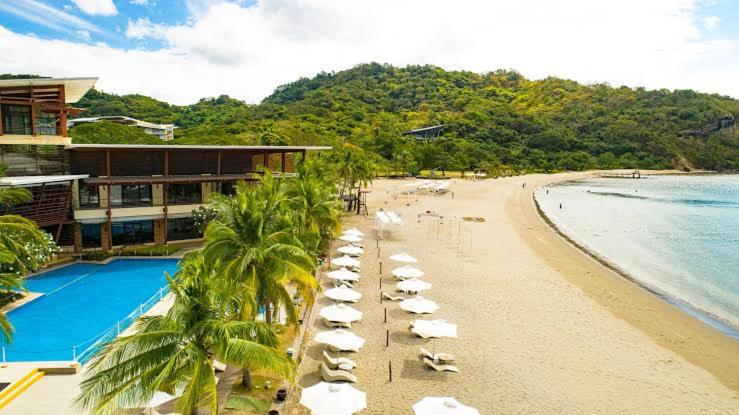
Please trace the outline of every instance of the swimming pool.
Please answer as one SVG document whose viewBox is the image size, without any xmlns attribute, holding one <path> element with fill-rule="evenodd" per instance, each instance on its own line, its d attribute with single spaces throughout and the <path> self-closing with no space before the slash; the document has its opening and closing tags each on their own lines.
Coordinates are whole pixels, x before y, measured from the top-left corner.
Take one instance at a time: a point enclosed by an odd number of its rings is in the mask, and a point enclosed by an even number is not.
<svg viewBox="0 0 739 415">
<path fill-rule="evenodd" d="M 145 311 L 158 301 L 157 293 L 167 284 L 164 273 L 174 274 L 177 269 L 177 259 L 116 259 L 107 264 L 76 263 L 36 275 L 25 280 L 27 290 L 44 294 L 40 297 L 11 311 L 7 315 L 15 330 L 12 344 L 3 344 L 6 361 L 33 361 L 72 360 L 76 357 L 83 363 L 94 354 L 90 347 L 105 334 L 109 339 L 115 336 L 118 322 L 131 314 L 136 315 L 140 306 Z"/>
</svg>

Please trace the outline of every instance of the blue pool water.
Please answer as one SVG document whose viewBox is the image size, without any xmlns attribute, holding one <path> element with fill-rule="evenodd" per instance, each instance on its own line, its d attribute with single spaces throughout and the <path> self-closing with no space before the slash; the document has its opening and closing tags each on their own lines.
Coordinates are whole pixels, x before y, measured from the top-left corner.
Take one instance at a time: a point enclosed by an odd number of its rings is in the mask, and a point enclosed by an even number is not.
<svg viewBox="0 0 739 415">
<path fill-rule="evenodd" d="M 536 196 L 543 211 L 559 228 L 580 244 L 597 253 L 641 283 L 687 311 L 732 336 L 739 338 L 739 175 L 677 175 L 673 176 L 652 176 L 642 180 L 622 179 L 591 179 L 562 183 L 537 190 Z"/>
<path fill-rule="evenodd" d="M 174 275 L 177 269 L 177 259 L 117 259 L 105 265 L 75 263 L 25 279 L 27 290 L 45 294 L 7 314 L 15 329 L 12 345 L 4 344 L 6 361 L 29 361 L 72 360 L 74 345 L 78 356 L 105 333 L 116 327 L 117 322 L 135 311 L 167 284 L 164 272 Z M 144 307 L 144 311 L 155 302 L 155 300 Z"/>
</svg>

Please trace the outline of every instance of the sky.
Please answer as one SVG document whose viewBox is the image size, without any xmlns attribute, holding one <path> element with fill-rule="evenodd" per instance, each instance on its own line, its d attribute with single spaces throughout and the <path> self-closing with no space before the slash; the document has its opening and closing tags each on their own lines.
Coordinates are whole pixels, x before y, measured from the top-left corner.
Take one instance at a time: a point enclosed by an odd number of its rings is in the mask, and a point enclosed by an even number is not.
<svg viewBox="0 0 739 415">
<path fill-rule="evenodd" d="M 0 0 L 0 73 L 27 73 L 60 77 L 100 77 L 96 88 L 117 94 L 140 93 L 180 105 L 195 103 L 201 98 L 226 94 L 255 104 L 280 85 L 321 72 L 340 71 L 368 61 L 398 65 L 433 64 L 448 70 L 467 70 L 481 73 L 501 69 L 513 69 L 534 80 L 553 75 L 586 83 L 605 83 L 618 86 L 695 90 L 739 97 L 739 0 L 278 0 Z"/>
</svg>

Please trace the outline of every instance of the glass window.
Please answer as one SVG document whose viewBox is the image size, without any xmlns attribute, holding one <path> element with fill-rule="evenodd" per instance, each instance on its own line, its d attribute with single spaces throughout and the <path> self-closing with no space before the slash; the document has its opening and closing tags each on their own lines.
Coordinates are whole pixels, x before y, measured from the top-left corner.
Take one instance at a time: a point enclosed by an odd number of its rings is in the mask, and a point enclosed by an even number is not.
<svg viewBox="0 0 739 415">
<path fill-rule="evenodd" d="M 151 192 L 151 185 L 117 185 L 115 186 L 111 186 L 111 206 L 148 206 L 152 205 Z"/>
<path fill-rule="evenodd" d="M 22 105 L 13 105 L 3 104 L 1 109 L 2 111 L 2 126 L 3 134 L 10 134 L 31 135 L 31 107 Z"/>
<path fill-rule="evenodd" d="M 198 204 L 202 203 L 202 186 L 198 183 L 188 183 L 186 184 L 173 184 L 167 185 L 167 200 L 168 204 Z"/>
<path fill-rule="evenodd" d="M 100 207 L 99 202 L 99 190 L 97 186 L 90 186 L 80 183 L 79 190 L 79 199 L 81 208 L 96 208 Z"/>
<path fill-rule="evenodd" d="M 101 245 L 101 228 L 100 224 L 82 224 L 81 232 L 82 234 L 82 246 L 87 248 L 100 247 Z"/>
<path fill-rule="evenodd" d="M 132 221 L 130 222 L 121 222 L 112 224 L 112 241 L 114 246 L 123 245 L 129 245 L 146 243 L 154 241 L 153 230 L 153 221 Z"/>
<path fill-rule="evenodd" d="M 113 206 L 122 206 L 123 202 L 122 191 L 122 187 L 120 186 L 111 186 L 109 187 L 110 197 L 110 205 Z"/>
<path fill-rule="evenodd" d="M 235 195 L 236 191 L 236 186 L 234 182 L 224 182 L 222 183 L 221 184 L 221 192 L 223 195 L 230 196 Z"/>
<path fill-rule="evenodd" d="M 189 217 L 185 218 L 180 218 L 168 219 L 167 224 L 167 240 L 180 240 L 201 238 L 202 234 L 196 226 L 194 225 L 193 218 Z"/>
</svg>

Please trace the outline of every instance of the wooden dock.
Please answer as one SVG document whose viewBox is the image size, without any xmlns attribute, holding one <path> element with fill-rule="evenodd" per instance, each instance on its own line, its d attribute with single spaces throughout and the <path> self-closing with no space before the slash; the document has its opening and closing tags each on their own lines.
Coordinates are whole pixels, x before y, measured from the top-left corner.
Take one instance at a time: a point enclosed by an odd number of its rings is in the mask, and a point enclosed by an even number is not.
<svg viewBox="0 0 739 415">
<path fill-rule="evenodd" d="M 634 170 L 629 172 L 621 172 L 615 171 L 599 172 L 595 175 L 600 178 L 617 178 L 634 179 L 638 179 L 642 178 L 641 174 L 639 170 Z"/>
</svg>

